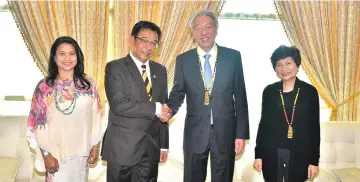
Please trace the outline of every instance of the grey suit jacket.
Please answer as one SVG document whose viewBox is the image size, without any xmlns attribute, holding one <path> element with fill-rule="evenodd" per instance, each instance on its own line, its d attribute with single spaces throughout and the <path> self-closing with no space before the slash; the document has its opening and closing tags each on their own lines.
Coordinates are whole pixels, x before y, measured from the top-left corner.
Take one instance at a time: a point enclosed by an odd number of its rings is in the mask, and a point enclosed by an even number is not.
<svg viewBox="0 0 360 182">
<path fill-rule="evenodd" d="M 109 62 L 106 66 L 105 73 L 105 89 L 107 98 L 110 106 L 108 124 L 107 130 L 104 139 L 102 153 L 103 159 L 109 162 L 117 163 L 123 165 L 133 165 L 138 163 L 145 151 L 148 151 L 152 162 L 158 163 L 160 155 L 160 148 L 168 149 L 169 144 L 168 125 L 160 121 L 155 115 L 156 106 L 155 102 L 165 103 L 168 97 L 167 80 L 167 73 L 165 67 L 151 60 L 149 64 L 151 74 L 149 78 L 152 82 L 152 101 L 149 101 L 146 91 L 145 86 L 140 73 L 135 63 L 128 54 L 126 57 Z"/>
<path fill-rule="evenodd" d="M 175 114 L 183 102 L 185 95 L 187 103 L 187 112 L 185 121 L 184 136 L 184 142 L 183 147 L 186 152 L 196 153 L 200 153 L 204 152 L 207 146 L 209 138 L 211 109 L 212 108 L 214 128 L 216 135 L 217 143 L 221 152 L 225 153 L 234 152 L 234 144 L 235 138 L 244 139 L 249 139 L 249 127 L 248 110 L 245 86 L 241 58 L 240 53 L 235 50 L 218 46 L 218 55 L 215 79 L 210 98 L 210 105 L 204 105 L 204 86 L 201 75 L 200 69 L 200 65 L 196 48 L 181 54 L 176 59 L 176 64 L 174 80 L 174 85 L 170 94 L 168 104 Z"/>
</svg>

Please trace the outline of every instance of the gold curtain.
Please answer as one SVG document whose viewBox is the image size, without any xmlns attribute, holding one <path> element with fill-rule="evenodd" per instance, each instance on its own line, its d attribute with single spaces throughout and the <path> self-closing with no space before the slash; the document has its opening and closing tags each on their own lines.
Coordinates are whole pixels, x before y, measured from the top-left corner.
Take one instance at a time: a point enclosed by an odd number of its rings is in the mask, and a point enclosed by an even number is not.
<svg viewBox="0 0 360 182">
<path fill-rule="evenodd" d="M 94 78 L 99 91 L 100 97 L 104 102 L 104 88 L 103 84 L 104 70 L 107 58 L 108 32 L 109 3 L 106 1 L 9 1 L 10 7 L 25 42 L 34 60 L 42 73 L 46 76 L 48 67 L 48 62 L 51 46 L 57 37 L 64 36 L 70 36 L 78 42 L 84 54 L 85 60 L 85 73 Z"/>
<path fill-rule="evenodd" d="M 360 2 L 352 1 L 275 1 L 275 4 L 287 34 L 291 42 L 302 52 L 302 64 L 310 79 L 320 94 L 332 111 L 330 119 L 332 121 L 336 120 L 341 121 L 360 121 L 359 97 L 360 71 Z"/>
<path fill-rule="evenodd" d="M 168 72 L 168 79 L 169 85 L 172 85 L 173 77 L 174 75 L 175 59 L 177 55 L 190 49 L 194 46 L 194 43 L 189 26 L 189 22 L 192 16 L 200 9 L 207 9 L 211 10 L 217 14 L 219 14 L 223 4 L 223 0 L 203 1 L 196 1 L 191 1 L 114 1 L 114 7 L 113 20 L 110 24 L 114 31 L 109 43 L 113 50 L 113 52 L 109 55 L 112 59 L 124 57 L 129 53 L 130 49 L 129 42 L 133 25 L 140 20 L 144 20 L 151 21 L 158 25 L 161 29 L 163 34 L 161 40 L 161 46 L 156 51 L 152 59 L 158 62 L 166 67 Z"/>
</svg>

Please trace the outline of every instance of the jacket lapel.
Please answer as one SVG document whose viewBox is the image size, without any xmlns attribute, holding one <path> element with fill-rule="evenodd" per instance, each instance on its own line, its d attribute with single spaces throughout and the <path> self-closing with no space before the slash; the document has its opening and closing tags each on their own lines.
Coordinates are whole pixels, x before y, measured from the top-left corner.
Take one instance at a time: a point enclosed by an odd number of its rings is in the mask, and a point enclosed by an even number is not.
<svg viewBox="0 0 360 182">
<path fill-rule="evenodd" d="M 129 53 L 126 58 L 128 58 L 125 61 L 130 73 L 139 87 L 141 91 L 142 90 L 143 91 L 145 96 L 147 96 L 146 91 L 145 85 L 138 68 L 137 67 L 134 61 L 131 57 Z"/>
<path fill-rule="evenodd" d="M 194 61 L 190 61 L 190 63 L 191 65 L 186 68 L 190 71 L 183 71 L 186 72 L 193 73 L 194 75 L 194 81 L 197 83 L 195 83 L 198 87 L 200 89 L 203 91 L 205 90 L 204 84 L 200 70 L 200 66 L 201 66 L 198 53 L 197 52 L 196 48 L 192 50 L 190 56 L 191 57 L 190 60 L 196 60 Z"/>
<path fill-rule="evenodd" d="M 224 63 L 226 62 L 222 61 L 223 55 L 221 53 L 221 47 L 216 44 L 217 48 L 217 59 L 215 65 L 216 63 L 216 70 L 215 77 L 213 85 L 211 94 L 212 94 L 218 85 L 219 83 L 220 82 L 216 80 L 221 80 L 221 78 L 220 78 L 222 74 L 221 73 L 225 71 L 224 68 L 225 70 Z"/>
<path fill-rule="evenodd" d="M 151 79 L 152 87 L 152 96 L 153 100 L 155 100 L 156 101 L 159 95 L 158 96 L 160 89 L 159 91 L 160 87 L 160 80 L 159 80 L 160 78 L 158 74 L 158 70 L 157 67 L 154 62 L 149 60 L 149 64 L 150 72 L 149 79 Z"/>
</svg>

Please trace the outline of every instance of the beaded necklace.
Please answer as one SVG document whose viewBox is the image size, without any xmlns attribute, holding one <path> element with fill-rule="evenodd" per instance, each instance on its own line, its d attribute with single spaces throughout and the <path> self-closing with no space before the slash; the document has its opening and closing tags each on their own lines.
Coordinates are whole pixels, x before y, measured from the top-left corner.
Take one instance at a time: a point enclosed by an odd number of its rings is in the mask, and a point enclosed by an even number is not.
<svg viewBox="0 0 360 182">
<path fill-rule="evenodd" d="M 294 102 L 293 106 L 292 113 L 291 121 L 289 121 L 285 108 L 283 95 L 281 89 L 279 89 L 282 105 L 285 118 L 288 125 L 288 131 L 287 136 L 289 139 L 293 137 L 293 129 L 292 124 L 293 126 L 294 117 L 296 106 L 297 101 L 300 89 L 301 88 L 298 88 L 296 96 Z"/>
<path fill-rule="evenodd" d="M 69 115 L 72 114 L 75 108 L 76 103 L 78 96 L 78 94 L 76 88 L 74 88 L 74 95 L 72 100 L 70 106 L 64 109 L 61 109 L 60 104 L 59 106 L 58 95 L 58 90 L 56 85 L 54 90 L 55 94 L 54 92 L 54 97 L 55 105 L 56 109 L 65 115 Z"/>
</svg>

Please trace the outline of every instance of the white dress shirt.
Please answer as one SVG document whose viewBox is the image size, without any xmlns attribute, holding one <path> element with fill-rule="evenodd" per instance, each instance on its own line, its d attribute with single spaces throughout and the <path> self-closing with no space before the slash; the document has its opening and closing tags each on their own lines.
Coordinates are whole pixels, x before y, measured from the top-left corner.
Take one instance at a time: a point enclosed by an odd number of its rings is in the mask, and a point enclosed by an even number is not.
<svg viewBox="0 0 360 182">
<path fill-rule="evenodd" d="M 130 52 L 130 55 L 131 57 L 134 61 L 141 75 L 142 75 L 142 65 L 145 65 L 146 67 L 146 73 L 148 77 L 149 81 L 149 82 L 152 86 L 151 74 L 149 64 L 149 60 L 148 60 L 144 63 L 139 60 Z"/>
<path fill-rule="evenodd" d="M 198 54 L 199 52 L 200 61 L 203 72 L 205 71 L 204 64 L 205 64 L 205 60 L 204 56 L 205 54 L 209 54 L 211 55 L 209 59 L 210 64 L 212 72 L 213 75 L 214 71 L 214 70 L 217 58 L 217 47 L 215 44 L 210 51 L 208 53 L 203 50 L 199 47 L 198 46 L 199 51 Z M 210 92 L 212 89 L 213 88 L 210 88 Z"/>
</svg>

